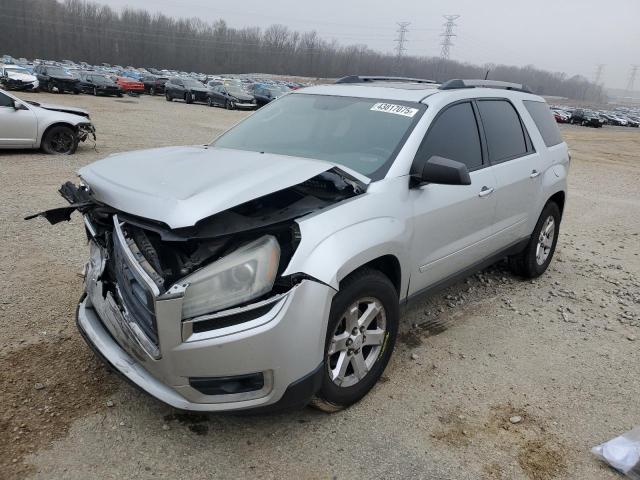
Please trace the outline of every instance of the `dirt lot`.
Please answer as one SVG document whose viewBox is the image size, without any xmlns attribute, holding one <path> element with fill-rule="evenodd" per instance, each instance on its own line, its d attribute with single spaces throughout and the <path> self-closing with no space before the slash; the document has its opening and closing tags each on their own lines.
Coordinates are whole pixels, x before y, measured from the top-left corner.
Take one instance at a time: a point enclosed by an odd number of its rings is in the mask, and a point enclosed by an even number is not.
<svg viewBox="0 0 640 480">
<path fill-rule="evenodd" d="M 120 99 L 38 94 L 27 97 L 89 108 L 98 130 L 98 146 L 82 145 L 75 157 L 59 158 L 32 152 L 0 153 L 0 317 L 0 477 L 5 478 L 315 478 L 375 478 L 598 479 L 619 477 L 590 456 L 590 447 L 640 424 L 640 255 L 640 131 L 636 129 L 571 127 L 562 130 L 573 154 L 569 200 L 554 262 L 545 276 L 533 282 L 519 281 L 498 265 L 416 305 L 403 316 L 401 341 L 382 381 L 364 401 L 346 411 L 329 416 L 309 409 L 284 415 L 256 417 L 181 415 L 125 384 L 101 366 L 81 340 L 74 326 L 74 311 L 81 292 L 80 272 L 87 254 L 80 219 L 52 227 L 43 220 L 22 221 L 24 215 L 64 203 L 55 190 L 81 166 L 114 152 L 167 145 L 205 143 L 245 114 L 145 97 Z M 508 421 L 514 414 L 523 418 L 519 424 Z"/>
</svg>

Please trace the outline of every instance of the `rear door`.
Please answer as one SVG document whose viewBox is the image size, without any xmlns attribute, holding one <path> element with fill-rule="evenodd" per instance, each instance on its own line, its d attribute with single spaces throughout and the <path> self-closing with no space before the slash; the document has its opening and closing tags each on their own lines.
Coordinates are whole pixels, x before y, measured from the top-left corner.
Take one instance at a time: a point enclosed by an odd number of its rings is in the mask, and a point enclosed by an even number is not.
<svg viewBox="0 0 640 480">
<path fill-rule="evenodd" d="M 434 285 L 463 270 L 483 260 L 491 253 L 490 240 L 493 230 L 496 201 L 493 194 L 496 182 L 483 150 L 477 118 L 477 111 L 471 101 L 464 101 L 445 106 L 433 120 L 416 156 L 428 159 L 435 155 L 465 163 L 470 173 L 471 185 L 446 185 L 428 184 L 412 191 L 414 234 L 411 246 L 411 255 L 414 268 L 411 276 L 409 295 Z"/>
<path fill-rule="evenodd" d="M 529 236 L 530 217 L 537 208 L 542 190 L 542 180 L 545 170 L 550 167 L 541 154 L 535 151 L 529 135 L 514 104 L 503 98 L 493 98 L 476 100 L 486 140 L 489 159 L 496 179 L 495 197 L 496 201 L 496 231 L 494 241 L 495 249 L 505 248 Z"/>
<path fill-rule="evenodd" d="M 36 141 L 37 127 L 37 121 L 35 115 L 30 109 L 20 110 L 16 110 L 13 106 L 13 98 L 0 91 L 0 146 L 7 147 L 19 147 L 28 148 L 33 147 Z"/>
</svg>

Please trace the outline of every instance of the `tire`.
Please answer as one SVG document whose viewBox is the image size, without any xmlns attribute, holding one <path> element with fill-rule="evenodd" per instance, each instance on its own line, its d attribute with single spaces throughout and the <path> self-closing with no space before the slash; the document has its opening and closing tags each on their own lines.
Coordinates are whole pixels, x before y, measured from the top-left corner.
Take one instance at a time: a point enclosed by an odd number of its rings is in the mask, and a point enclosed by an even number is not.
<svg viewBox="0 0 640 480">
<path fill-rule="evenodd" d="M 325 342 L 324 362 L 322 386 L 310 405 L 326 412 L 334 412 L 345 408 L 357 402 L 367 394 L 380 378 L 392 354 L 397 335 L 399 319 L 399 308 L 398 293 L 388 277 L 376 270 L 363 269 L 354 273 L 342 282 L 340 290 L 334 298 L 332 303 Z M 366 312 L 371 308 L 380 308 L 376 316 L 370 314 L 367 328 L 358 330 L 355 326 L 367 317 Z M 350 311 L 356 312 L 356 316 L 348 317 Z M 357 367 L 356 359 L 360 358 L 361 364 Z M 371 342 L 372 338 L 374 343 L 367 345 L 361 342 Z M 339 367 L 346 364 L 341 372 Z M 358 371 L 365 373 L 359 375 Z"/>
<path fill-rule="evenodd" d="M 42 140 L 41 145 L 42 150 L 47 154 L 68 155 L 75 153 L 78 145 L 78 140 L 75 132 L 71 127 L 60 125 L 53 127 L 47 131 Z"/>
<path fill-rule="evenodd" d="M 546 271 L 552 259 L 556 246 L 558 240 L 561 217 L 560 209 L 556 203 L 551 201 L 547 203 L 542 212 L 526 247 L 523 251 L 516 255 L 509 257 L 509 264 L 514 274 L 528 279 L 532 279 L 540 276 Z M 551 227 L 549 221 L 552 220 Z"/>
<path fill-rule="evenodd" d="M 117 97 L 120 98 L 124 97 L 123 96 L 123 94 L 124 93 L 121 92 L 117 93 Z"/>
<path fill-rule="evenodd" d="M 193 102 L 193 97 L 191 93 L 189 92 L 188 91 L 185 95 L 185 102 L 188 104 L 192 104 Z"/>
<path fill-rule="evenodd" d="M 211 97 L 208 97 L 207 99 L 207 103 L 209 107 L 213 107 L 214 105 L 213 101 Z"/>
<path fill-rule="evenodd" d="M 233 103 L 227 100 L 226 100 L 224 105 L 227 110 L 234 110 L 234 106 Z"/>
<path fill-rule="evenodd" d="M 74 95 L 77 95 L 81 93 L 79 89 L 74 89 L 73 92 Z"/>
<path fill-rule="evenodd" d="M 94 96 L 98 96 L 98 92 L 97 87 L 94 87 L 93 90 L 93 94 Z"/>
<path fill-rule="evenodd" d="M 171 102 L 172 102 L 172 98 L 168 92 L 167 93 L 166 91 L 165 96 L 166 101 Z"/>
<path fill-rule="evenodd" d="M 149 95 L 155 96 L 156 94 L 156 89 L 154 87 L 150 87 L 149 91 Z"/>
<path fill-rule="evenodd" d="M 47 84 L 46 88 L 49 93 L 53 93 L 53 90 L 54 86 L 52 82 L 48 81 Z"/>
</svg>

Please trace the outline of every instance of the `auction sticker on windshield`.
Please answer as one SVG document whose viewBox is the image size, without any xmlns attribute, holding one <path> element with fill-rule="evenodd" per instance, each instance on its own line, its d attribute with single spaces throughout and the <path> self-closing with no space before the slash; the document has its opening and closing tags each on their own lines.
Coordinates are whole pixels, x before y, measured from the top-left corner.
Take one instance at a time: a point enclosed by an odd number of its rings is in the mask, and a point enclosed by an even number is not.
<svg viewBox="0 0 640 480">
<path fill-rule="evenodd" d="M 402 105 L 383 103 L 376 103 L 371 107 L 370 111 L 375 111 L 400 115 L 408 117 L 412 117 L 418 112 L 417 108 L 406 107 Z"/>
</svg>

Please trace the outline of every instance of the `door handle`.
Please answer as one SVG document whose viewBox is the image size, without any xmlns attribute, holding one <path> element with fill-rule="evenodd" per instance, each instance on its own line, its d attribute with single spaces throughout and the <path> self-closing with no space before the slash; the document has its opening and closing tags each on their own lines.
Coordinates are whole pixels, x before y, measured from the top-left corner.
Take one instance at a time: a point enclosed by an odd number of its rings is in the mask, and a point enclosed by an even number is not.
<svg viewBox="0 0 640 480">
<path fill-rule="evenodd" d="M 535 178 L 539 176 L 541 172 L 538 171 L 534 169 L 534 171 L 533 169 L 530 175 L 530 178 Z"/>
<path fill-rule="evenodd" d="M 484 185 L 478 195 L 480 196 L 478 197 L 485 197 L 493 193 L 494 192 L 494 188 L 489 188 L 485 186 Z"/>
</svg>

